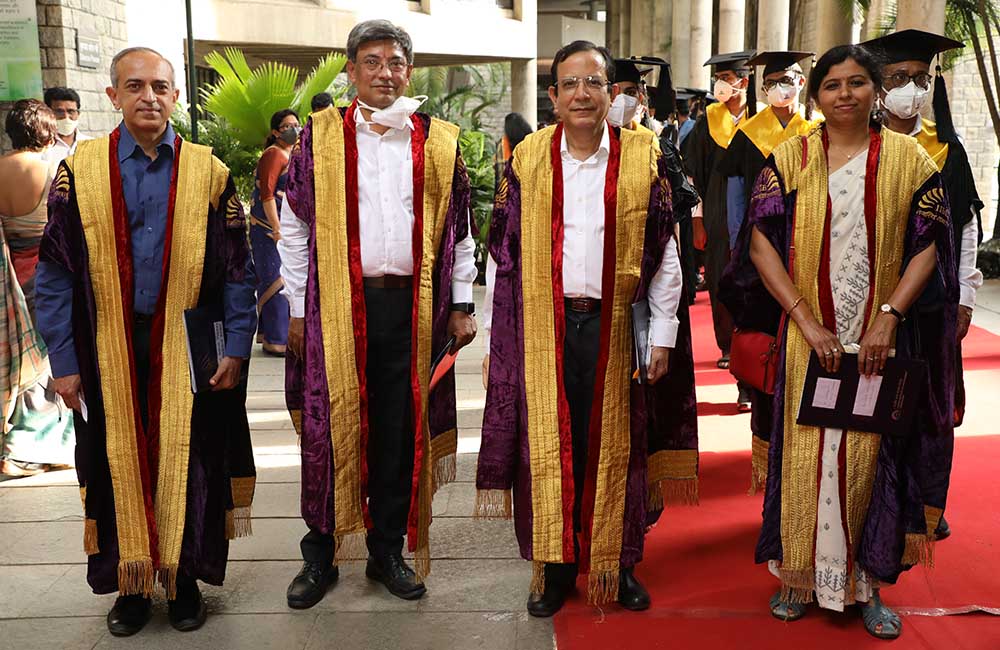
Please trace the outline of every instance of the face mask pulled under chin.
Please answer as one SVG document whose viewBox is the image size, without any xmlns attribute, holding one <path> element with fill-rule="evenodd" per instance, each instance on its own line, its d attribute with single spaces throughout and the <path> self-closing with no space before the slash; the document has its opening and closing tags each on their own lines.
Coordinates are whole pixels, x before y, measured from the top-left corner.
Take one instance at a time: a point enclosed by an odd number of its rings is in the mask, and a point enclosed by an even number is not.
<svg viewBox="0 0 1000 650">
<path fill-rule="evenodd" d="M 389 106 L 383 109 L 373 107 L 358 99 L 358 105 L 372 111 L 371 121 L 390 128 L 401 129 L 405 127 L 410 116 L 427 100 L 427 96 L 421 95 L 414 97 L 400 96 Z"/>
<path fill-rule="evenodd" d="M 724 103 L 726 102 L 738 93 L 743 92 L 743 90 L 734 86 L 723 79 L 717 79 L 714 85 L 713 92 L 714 97 L 720 102 Z"/>
<path fill-rule="evenodd" d="M 777 84 L 767 92 L 767 98 L 770 106 L 778 108 L 784 108 L 793 105 L 797 100 L 799 89 L 796 85 Z"/>
<path fill-rule="evenodd" d="M 622 127 L 631 123 L 637 113 L 638 105 L 638 99 L 624 93 L 620 93 L 611 103 L 608 114 L 608 120 L 613 126 Z"/>
<path fill-rule="evenodd" d="M 78 125 L 78 121 L 68 118 L 63 118 L 56 121 L 56 125 L 57 133 L 62 136 L 71 136 L 76 132 Z"/>
<path fill-rule="evenodd" d="M 888 91 L 883 101 L 886 110 L 901 119 L 910 119 L 918 115 L 925 105 L 930 93 L 929 89 L 923 89 L 918 87 L 911 81 L 905 86 Z"/>
</svg>

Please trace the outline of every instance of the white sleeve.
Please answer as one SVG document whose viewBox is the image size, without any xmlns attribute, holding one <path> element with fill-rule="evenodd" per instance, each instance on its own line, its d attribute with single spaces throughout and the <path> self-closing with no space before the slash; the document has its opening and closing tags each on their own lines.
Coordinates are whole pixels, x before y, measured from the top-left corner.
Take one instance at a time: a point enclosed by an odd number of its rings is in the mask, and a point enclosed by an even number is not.
<svg viewBox="0 0 1000 650">
<path fill-rule="evenodd" d="M 469 217 L 467 214 L 467 236 L 462 240 L 456 243 L 454 254 L 454 263 L 451 286 L 451 302 L 456 303 L 466 303 L 473 302 L 473 284 L 477 275 L 477 270 L 475 264 L 475 242 L 468 221 Z"/>
<path fill-rule="evenodd" d="M 676 314 L 680 302 L 682 290 L 682 274 L 676 240 L 672 238 L 667 243 L 660 266 L 651 280 L 648 295 L 651 315 L 650 332 L 650 342 L 651 346 L 674 348 L 680 324 Z"/>
<path fill-rule="evenodd" d="M 481 322 L 484 333 L 484 338 L 486 349 L 486 354 L 490 353 L 491 328 L 492 322 L 493 300 L 495 282 L 497 270 L 497 264 L 490 254 L 487 256 L 486 277 L 486 291 L 482 314 Z"/>
<path fill-rule="evenodd" d="M 971 309 L 975 307 L 977 290 L 983 285 L 983 274 L 976 268 L 977 258 L 977 250 L 978 228 L 977 219 L 973 218 L 963 228 L 958 268 L 960 291 L 960 305 L 965 306 Z"/>
<path fill-rule="evenodd" d="M 283 293 L 289 301 L 291 318 L 304 318 L 304 301 L 307 281 L 308 265 L 308 249 L 309 227 L 294 214 L 287 200 L 282 203 L 280 217 L 281 239 L 276 243 L 281 262 L 280 273 L 284 283 Z"/>
</svg>

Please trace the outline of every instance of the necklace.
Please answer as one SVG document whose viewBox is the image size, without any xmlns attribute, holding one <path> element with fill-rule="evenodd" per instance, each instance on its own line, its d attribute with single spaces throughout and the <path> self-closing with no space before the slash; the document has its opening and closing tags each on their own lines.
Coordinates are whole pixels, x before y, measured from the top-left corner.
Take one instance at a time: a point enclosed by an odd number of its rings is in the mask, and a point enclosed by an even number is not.
<svg viewBox="0 0 1000 650">
<path fill-rule="evenodd" d="M 846 158 L 848 161 L 863 151 L 867 149 L 869 145 L 867 143 L 866 145 L 850 154 L 846 154 Z"/>
</svg>

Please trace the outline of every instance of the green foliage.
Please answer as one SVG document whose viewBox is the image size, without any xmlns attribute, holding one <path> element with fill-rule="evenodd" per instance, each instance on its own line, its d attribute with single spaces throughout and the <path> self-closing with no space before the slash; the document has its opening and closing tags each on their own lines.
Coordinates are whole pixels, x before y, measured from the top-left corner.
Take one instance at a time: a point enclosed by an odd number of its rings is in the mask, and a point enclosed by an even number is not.
<svg viewBox="0 0 1000 650">
<path fill-rule="evenodd" d="M 319 92 L 329 92 L 338 98 L 343 96 L 345 88 L 336 86 L 334 81 L 346 65 L 346 56 L 332 53 L 321 59 L 302 84 L 297 85 L 298 71 L 292 67 L 278 62 L 267 62 L 251 70 L 242 51 L 236 48 L 225 48 L 224 54 L 213 50 L 204 60 L 221 76 L 221 81 L 202 90 L 202 104 L 207 111 L 223 119 L 240 141 L 250 146 L 262 146 L 270 132 L 270 118 L 273 113 L 288 108 L 295 110 L 303 121 L 309 113 L 311 96 Z"/>
<path fill-rule="evenodd" d="M 261 146 L 246 144 L 237 138 L 235 129 L 224 119 L 213 115 L 198 120 L 199 143 L 212 147 L 214 154 L 228 166 L 241 200 L 247 207 L 254 188 L 256 168 L 262 150 Z M 179 103 L 171 117 L 172 124 L 176 132 L 185 139 L 191 140 L 190 118 L 187 106 Z"/>
<path fill-rule="evenodd" d="M 459 145 L 469 176 L 471 188 L 471 207 L 479 233 L 477 240 L 476 253 L 477 259 L 484 263 L 486 258 L 486 240 L 489 230 L 493 206 L 495 182 L 495 171 L 494 162 L 495 146 L 488 134 L 482 131 L 463 131 L 459 140 Z"/>
</svg>

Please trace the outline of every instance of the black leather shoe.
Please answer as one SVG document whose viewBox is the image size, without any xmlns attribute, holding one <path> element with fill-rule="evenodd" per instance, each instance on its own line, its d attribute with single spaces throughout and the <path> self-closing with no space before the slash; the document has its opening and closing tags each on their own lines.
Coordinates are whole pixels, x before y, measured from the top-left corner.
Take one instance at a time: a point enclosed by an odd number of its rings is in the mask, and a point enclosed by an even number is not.
<svg viewBox="0 0 1000 650">
<path fill-rule="evenodd" d="M 935 532 L 935 536 L 937 541 L 943 540 L 947 538 L 951 535 L 950 527 L 943 514 L 939 521 L 939 523 Z"/>
<path fill-rule="evenodd" d="M 528 613 L 534 617 L 545 618 L 551 617 L 561 609 L 569 595 L 574 588 L 572 585 L 565 585 L 558 581 L 546 580 L 543 594 L 530 594 L 526 606 Z"/>
<path fill-rule="evenodd" d="M 626 609 L 633 611 L 640 611 L 648 609 L 651 601 L 648 592 L 635 576 L 632 568 L 620 569 L 620 574 L 618 590 L 618 601 L 620 605 Z"/>
<path fill-rule="evenodd" d="M 133 635 L 140 631 L 151 618 L 151 599 L 138 595 L 119 596 L 107 616 L 107 626 L 110 633 L 117 637 L 125 637 Z"/>
<path fill-rule="evenodd" d="M 203 626 L 207 618 L 207 608 L 196 582 L 192 580 L 183 582 L 179 580 L 177 586 L 177 595 L 176 599 L 168 601 L 168 616 L 170 623 L 176 630 L 183 632 L 196 630 Z"/>
<path fill-rule="evenodd" d="M 405 600 L 415 600 L 420 598 L 427 592 L 424 584 L 418 580 L 415 573 L 406 563 L 400 554 L 396 553 L 379 558 L 369 557 L 366 568 L 366 576 L 371 579 L 382 583 L 393 595 Z"/>
<path fill-rule="evenodd" d="M 329 587 L 339 579 L 339 568 L 328 563 L 306 561 L 297 575 L 288 587 L 286 594 L 288 607 L 295 609 L 307 609 L 312 607 L 322 599 Z"/>
</svg>

